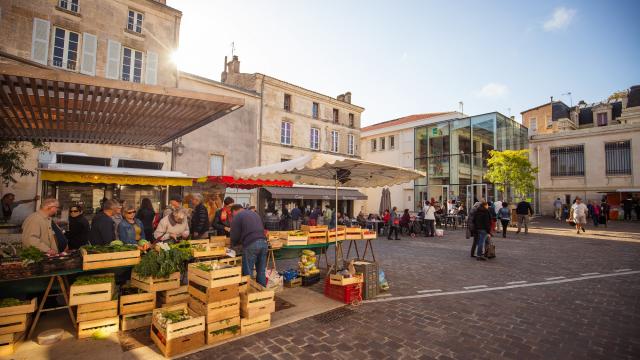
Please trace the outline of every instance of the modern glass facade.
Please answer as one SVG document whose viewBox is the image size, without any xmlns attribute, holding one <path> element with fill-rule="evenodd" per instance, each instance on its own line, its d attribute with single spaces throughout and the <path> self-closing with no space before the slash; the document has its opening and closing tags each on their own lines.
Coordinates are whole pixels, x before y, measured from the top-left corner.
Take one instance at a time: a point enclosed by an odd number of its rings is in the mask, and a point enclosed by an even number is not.
<svg viewBox="0 0 640 360">
<path fill-rule="evenodd" d="M 441 202 L 452 200 L 464 202 L 467 206 L 476 199 L 484 198 L 491 201 L 498 197 L 503 198 L 491 183 L 484 179 L 487 169 L 487 161 L 490 150 L 518 150 L 528 148 L 528 129 L 515 121 L 499 113 L 496 112 L 459 119 L 454 119 L 415 128 L 415 169 L 426 172 L 427 176 L 415 181 L 414 189 L 417 208 L 425 200 L 434 199 Z"/>
</svg>

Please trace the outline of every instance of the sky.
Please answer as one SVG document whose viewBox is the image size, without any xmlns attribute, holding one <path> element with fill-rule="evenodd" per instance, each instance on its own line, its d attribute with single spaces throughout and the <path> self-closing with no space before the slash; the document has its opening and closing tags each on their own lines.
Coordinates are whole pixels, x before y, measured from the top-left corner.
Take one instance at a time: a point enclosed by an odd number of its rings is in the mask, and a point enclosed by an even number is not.
<svg viewBox="0 0 640 360">
<path fill-rule="evenodd" d="M 207 0 L 168 0 L 166 4 L 182 11 L 179 49 L 175 56 L 179 69 L 219 81 L 225 55 L 230 57 L 233 44 L 241 62 L 241 72 L 251 73 L 258 72 L 334 97 L 347 91 L 352 91 L 352 103 L 364 107 L 362 126 L 413 114 L 460 110 L 459 101 L 464 102 L 464 113 L 471 115 L 497 111 L 521 121 L 520 112 L 547 102 L 551 96 L 570 105 L 582 100 L 588 103 L 605 100 L 612 93 L 640 83 L 640 1 L 634 0 L 605 1 L 424 1 L 323 0 L 319 1 L 289 0 L 239 0 L 229 1 Z"/>
</svg>

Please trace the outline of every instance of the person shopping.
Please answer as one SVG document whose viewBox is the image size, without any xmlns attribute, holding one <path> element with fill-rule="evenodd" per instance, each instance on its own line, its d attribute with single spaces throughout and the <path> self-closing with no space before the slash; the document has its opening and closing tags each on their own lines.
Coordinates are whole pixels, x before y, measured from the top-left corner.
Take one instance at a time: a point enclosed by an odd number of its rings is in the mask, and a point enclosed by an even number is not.
<svg viewBox="0 0 640 360">
<path fill-rule="evenodd" d="M 485 243 L 491 236 L 491 217 L 489 207 L 487 201 L 481 203 L 481 206 L 477 210 L 474 216 L 474 228 L 478 235 L 477 252 L 476 257 L 478 261 L 484 261 L 488 259 L 484 256 L 485 248 Z"/>
<path fill-rule="evenodd" d="M 423 209 L 424 214 L 425 226 L 425 231 L 426 237 L 435 237 L 435 207 L 431 203 L 427 202 L 426 203 Z"/>
<path fill-rule="evenodd" d="M 75 205 L 70 207 L 69 214 L 69 231 L 65 234 L 69 242 L 69 249 L 78 249 L 82 246 L 88 244 L 88 239 L 90 230 L 90 226 L 88 221 L 84 215 L 82 207 L 78 205 Z"/>
<path fill-rule="evenodd" d="M 266 269 L 268 246 L 264 233 L 264 226 L 260 217 L 256 212 L 250 211 L 245 211 L 241 205 L 237 204 L 231 207 L 231 211 L 233 216 L 233 221 L 231 225 L 230 237 L 232 246 L 242 245 L 242 272 L 243 276 L 252 276 L 254 267 L 256 271 L 256 280 L 261 286 L 266 286 Z"/>
<path fill-rule="evenodd" d="M 135 217 L 141 221 L 144 227 L 145 239 L 149 240 L 153 238 L 153 225 L 156 214 L 151 201 L 149 198 L 142 198 L 141 205 L 137 212 Z"/>
<path fill-rule="evenodd" d="M 127 203 L 124 208 L 123 215 L 123 219 L 118 226 L 118 236 L 121 241 L 126 244 L 138 245 L 138 240 L 146 240 L 146 235 L 144 230 L 144 226 L 141 220 L 135 217 L 136 213 L 136 210 L 133 204 Z"/>
<path fill-rule="evenodd" d="M 509 204 L 506 202 L 502 202 L 502 206 L 498 211 L 498 217 L 502 227 L 502 232 L 503 238 L 506 238 L 507 229 L 510 221 L 511 219 L 511 209 L 509 208 Z"/>
<path fill-rule="evenodd" d="M 186 210 L 181 208 L 182 209 L 175 210 L 161 220 L 154 233 L 155 239 L 159 241 L 166 241 L 175 242 L 189 237 L 189 227 Z"/>
</svg>

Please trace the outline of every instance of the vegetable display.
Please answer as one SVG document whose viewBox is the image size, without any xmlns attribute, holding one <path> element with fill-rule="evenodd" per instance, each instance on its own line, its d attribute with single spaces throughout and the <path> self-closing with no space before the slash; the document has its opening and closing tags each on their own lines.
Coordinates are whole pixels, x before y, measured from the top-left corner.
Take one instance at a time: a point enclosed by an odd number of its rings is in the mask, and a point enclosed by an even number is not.
<svg viewBox="0 0 640 360">
<path fill-rule="evenodd" d="M 110 275 L 106 276 L 95 276 L 83 275 L 85 276 L 80 276 L 74 281 L 73 285 L 90 285 L 95 284 L 108 283 L 114 281 L 114 277 Z"/>
<path fill-rule="evenodd" d="M 44 257 L 44 253 L 37 248 L 33 246 L 29 246 L 21 251 L 20 253 L 20 257 L 23 262 L 24 265 L 28 265 L 34 263 L 36 263 L 42 261 Z"/>
<path fill-rule="evenodd" d="M 27 301 L 23 301 L 13 298 L 3 298 L 5 299 L 0 299 L 0 308 L 5 307 L 9 307 L 23 305 L 30 303 Z"/>
<path fill-rule="evenodd" d="M 136 245 L 127 244 L 123 244 L 119 245 L 115 244 L 116 245 L 86 245 L 81 248 L 86 250 L 88 254 L 110 253 L 115 252 L 132 251 L 138 249 Z"/>
<path fill-rule="evenodd" d="M 134 267 L 133 271 L 141 277 L 168 278 L 172 273 L 185 271 L 185 262 L 190 259 L 191 255 L 190 249 L 186 252 L 178 248 L 170 248 L 169 250 L 157 249 L 154 251 L 150 251 L 141 258 L 139 263 Z"/>
<path fill-rule="evenodd" d="M 166 328 L 167 324 L 178 323 L 192 318 L 186 309 L 181 309 L 177 310 L 167 311 L 158 312 L 156 315 L 156 319 L 158 323 L 162 328 Z"/>
<path fill-rule="evenodd" d="M 230 332 L 235 335 L 236 334 L 240 331 L 240 326 L 236 325 L 233 325 L 233 326 L 226 328 L 221 329 L 209 332 L 215 336 L 220 335 L 226 332 Z"/>
</svg>

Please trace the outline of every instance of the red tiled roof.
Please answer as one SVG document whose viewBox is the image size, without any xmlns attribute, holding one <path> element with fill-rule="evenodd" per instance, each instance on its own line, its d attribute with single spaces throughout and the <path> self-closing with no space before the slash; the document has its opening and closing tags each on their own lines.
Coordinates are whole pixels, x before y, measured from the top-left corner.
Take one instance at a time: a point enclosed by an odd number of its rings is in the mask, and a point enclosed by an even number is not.
<svg viewBox="0 0 640 360">
<path fill-rule="evenodd" d="M 375 124 L 362 128 L 361 127 L 361 132 L 369 131 L 389 127 L 409 123 L 434 117 L 446 114 L 455 113 L 451 111 L 449 112 L 442 112 L 419 114 L 411 115 L 396 119 L 386 121 Z"/>
</svg>

